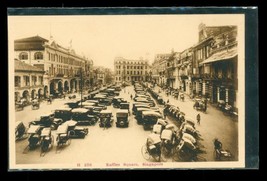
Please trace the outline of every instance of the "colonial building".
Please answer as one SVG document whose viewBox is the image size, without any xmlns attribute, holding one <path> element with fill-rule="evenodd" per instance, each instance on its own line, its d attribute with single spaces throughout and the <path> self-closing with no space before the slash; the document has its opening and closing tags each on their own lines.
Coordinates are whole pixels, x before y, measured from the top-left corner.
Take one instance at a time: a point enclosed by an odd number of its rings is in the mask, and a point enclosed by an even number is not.
<svg viewBox="0 0 267 181">
<path fill-rule="evenodd" d="M 207 97 L 209 97 L 211 102 L 215 103 L 222 100 L 231 105 L 237 108 L 237 96 L 238 90 L 237 81 L 237 62 L 238 58 L 237 51 L 237 26 L 226 26 L 210 27 L 200 24 L 199 29 L 199 43 L 193 47 L 193 75 L 194 87 L 195 93 L 204 95 Z"/>
<path fill-rule="evenodd" d="M 154 61 L 152 64 L 151 68 L 152 76 L 151 76 L 154 82 L 158 84 L 160 86 L 166 86 L 167 84 L 167 72 L 166 70 L 167 66 L 167 62 L 168 60 L 171 55 L 171 53 L 167 53 L 165 54 L 156 54 Z"/>
<path fill-rule="evenodd" d="M 116 57 L 114 61 L 114 68 L 115 78 L 115 82 L 120 83 L 125 82 L 140 81 L 148 81 L 151 76 L 149 67 L 148 60 L 141 60 L 143 59 L 137 60 L 130 60 L 120 57 Z"/>
<path fill-rule="evenodd" d="M 15 59 L 15 75 L 14 79 L 15 93 L 15 102 L 19 101 L 23 98 L 28 102 L 32 99 L 37 97 L 39 98 L 43 98 L 44 96 L 44 80 L 43 75 L 44 77 L 44 72 L 43 70 L 39 68 L 25 63 L 19 60 Z"/>
<path fill-rule="evenodd" d="M 53 40 L 50 41 L 39 36 L 32 37 L 15 40 L 14 44 L 15 46 L 15 57 L 20 60 L 26 63 L 37 67 L 43 70 L 45 73 L 43 82 L 44 86 L 44 96 L 47 97 L 47 95 L 52 94 L 60 93 L 68 91 L 73 92 L 78 91 L 80 88 L 82 83 L 89 86 L 90 82 L 90 72 L 92 72 L 93 61 L 86 58 L 75 53 L 71 46 L 67 48 L 60 45 Z M 83 83 L 81 80 L 81 74 L 83 77 Z"/>
</svg>

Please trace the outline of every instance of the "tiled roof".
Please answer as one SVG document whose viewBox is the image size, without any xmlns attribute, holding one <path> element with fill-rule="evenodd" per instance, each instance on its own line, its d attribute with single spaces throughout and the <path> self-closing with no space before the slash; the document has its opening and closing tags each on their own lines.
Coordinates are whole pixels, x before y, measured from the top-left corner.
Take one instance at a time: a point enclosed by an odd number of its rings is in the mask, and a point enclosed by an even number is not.
<svg viewBox="0 0 267 181">
<path fill-rule="evenodd" d="M 23 62 L 19 60 L 15 60 L 15 71 L 25 71 L 34 72 L 32 71 L 37 72 L 45 72 L 41 69 L 36 67 Z"/>
</svg>

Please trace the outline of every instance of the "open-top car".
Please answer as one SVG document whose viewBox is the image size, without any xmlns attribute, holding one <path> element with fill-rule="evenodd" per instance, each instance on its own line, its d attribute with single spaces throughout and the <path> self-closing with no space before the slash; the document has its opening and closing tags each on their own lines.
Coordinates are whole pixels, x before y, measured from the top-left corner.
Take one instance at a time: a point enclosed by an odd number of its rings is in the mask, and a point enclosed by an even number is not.
<svg viewBox="0 0 267 181">
<path fill-rule="evenodd" d="M 46 113 L 48 114 L 44 114 L 38 118 L 36 120 L 29 123 L 29 127 L 31 125 L 39 125 L 43 127 L 51 127 L 52 129 L 56 129 L 59 125 L 63 123 L 64 122 L 60 119 L 54 119 L 54 114 L 50 113 Z"/>
<path fill-rule="evenodd" d="M 116 127 L 128 127 L 129 125 L 128 114 L 128 110 L 123 109 L 119 109 L 118 111 L 117 109 L 116 118 Z"/>
</svg>

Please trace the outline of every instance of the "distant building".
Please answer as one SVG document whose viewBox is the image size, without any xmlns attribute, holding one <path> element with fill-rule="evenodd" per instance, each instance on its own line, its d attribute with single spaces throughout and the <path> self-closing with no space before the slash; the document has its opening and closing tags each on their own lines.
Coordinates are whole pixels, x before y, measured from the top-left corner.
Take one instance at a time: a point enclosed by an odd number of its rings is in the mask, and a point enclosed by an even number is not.
<svg viewBox="0 0 267 181">
<path fill-rule="evenodd" d="M 19 60 L 25 63 L 35 66 L 39 68 L 45 72 L 44 79 L 44 96 L 46 97 L 50 94 L 56 94 L 65 92 L 69 91 L 71 92 L 78 91 L 80 88 L 82 83 L 86 86 L 90 86 L 90 75 L 92 72 L 93 61 L 86 58 L 75 53 L 71 46 L 67 48 L 62 46 L 58 44 L 52 39 L 50 41 L 39 36 L 32 37 L 15 40 L 14 45 L 15 49 L 15 57 Z M 83 83 L 81 80 L 81 73 L 83 76 Z"/>
<path fill-rule="evenodd" d="M 114 61 L 114 66 L 115 82 L 120 83 L 124 82 L 141 81 L 149 81 L 151 76 L 150 69 L 148 62 L 148 60 L 130 60 L 120 57 L 116 57 Z"/>
<path fill-rule="evenodd" d="M 93 72 L 94 70 L 94 85 L 98 86 L 102 86 L 102 85 L 106 84 L 106 75 L 105 68 L 101 67 L 94 67 Z"/>
<path fill-rule="evenodd" d="M 152 80 L 156 83 L 161 86 L 167 85 L 167 61 L 171 55 L 171 53 L 168 53 L 164 54 L 156 54 L 155 57 L 154 62 L 153 62 L 151 67 L 152 73 Z"/>
<path fill-rule="evenodd" d="M 24 99 L 28 102 L 37 97 L 40 98 L 44 97 L 44 80 L 43 75 L 44 77 L 44 72 L 43 70 L 39 68 L 25 63 L 20 61 L 20 60 L 15 59 L 15 75 L 14 79 L 15 93 L 15 102 L 19 101 L 23 98 Z"/>
</svg>

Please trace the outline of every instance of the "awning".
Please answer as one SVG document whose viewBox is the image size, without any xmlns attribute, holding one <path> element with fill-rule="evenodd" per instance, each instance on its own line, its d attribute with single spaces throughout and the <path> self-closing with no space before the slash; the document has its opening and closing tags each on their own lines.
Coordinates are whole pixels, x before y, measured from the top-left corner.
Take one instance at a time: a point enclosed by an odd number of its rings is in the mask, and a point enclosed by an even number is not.
<svg viewBox="0 0 267 181">
<path fill-rule="evenodd" d="M 233 49 L 221 51 L 212 55 L 212 56 L 200 63 L 200 65 L 208 63 L 210 63 L 218 61 L 226 60 L 234 58 L 236 55 L 237 57 L 237 50 L 238 49 L 234 48 Z"/>
</svg>

